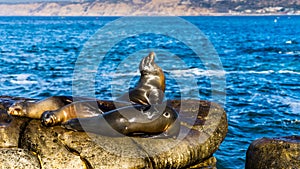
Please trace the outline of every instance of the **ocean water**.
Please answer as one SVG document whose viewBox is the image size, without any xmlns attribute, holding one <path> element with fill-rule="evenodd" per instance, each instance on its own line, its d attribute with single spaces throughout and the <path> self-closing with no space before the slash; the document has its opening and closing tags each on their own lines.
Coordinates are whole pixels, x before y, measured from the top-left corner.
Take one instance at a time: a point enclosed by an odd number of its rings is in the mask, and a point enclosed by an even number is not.
<svg viewBox="0 0 300 169">
<path fill-rule="evenodd" d="M 105 43 L 97 46 L 97 41 L 91 41 L 97 31 L 118 18 L 114 17 L 0 17 L 0 95 L 20 96 L 40 99 L 55 95 L 71 95 L 77 92 L 77 84 L 81 85 L 80 92 L 88 90 L 82 94 L 93 94 L 100 99 L 113 99 L 134 85 L 139 77 L 138 66 L 140 59 L 151 50 L 157 51 L 157 62 L 165 71 L 167 80 L 166 99 L 176 99 L 197 98 L 217 102 L 224 106 L 228 116 L 229 130 L 226 138 L 215 155 L 218 161 L 218 168 L 222 169 L 229 168 L 244 168 L 246 150 L 251 142 L 257 138 L 296 135 L 300 135 L 300 16 L 262 16 L 260 17 L 186 17 L 182 18 L 195 25 L 205 35 L 213 46 L 212 54 L 217 53 L 222 66 L 220 70 L 209 70 L 205 67 L 206 63 L 202 62 L 186 43 L 168 36 L 150 33 L 139 34 L 122 39 L 107 51 L 102 51 L 101 47 L 107 48 Z M 83 65 L 85 75 L 74 77 L 77 65 Z M 175 29 L 172 23 L 164 22 L 161 26 Z M 184 31 L 185 25 L 175 25 Z M 84 62 L 79 62 L 79 56 L 84 56 Z M 120 33 L 126 37 L 127 29 Z M 112 30 L 111 39 L 116 36 Z M 110 37 L 106 37 L 105 42 L 109 42 Z M 106 56 L 100 60 L 100 55 Z M 196 43 L 194 39 L 189 43 Z M 93 67 L 89 65 L 97 65 Z"/>
</svg>

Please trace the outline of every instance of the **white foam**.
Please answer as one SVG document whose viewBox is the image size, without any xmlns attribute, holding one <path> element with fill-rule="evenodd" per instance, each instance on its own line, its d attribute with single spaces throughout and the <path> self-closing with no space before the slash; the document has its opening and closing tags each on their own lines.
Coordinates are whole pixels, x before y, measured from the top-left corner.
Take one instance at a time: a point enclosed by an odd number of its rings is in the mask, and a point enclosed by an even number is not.
<svg viewBox="0 0 300 169">
<path fill-rule="evenodd" d="M 299 114 L 300 116 L 300 100 L 298 99 L 297 99 L 290 97 L 284 97 L 276 95 L 274 95 L 273 94 L 272 99 L 280 100 L 279 101 L 285 104 L 290 106 L 291 112 L 293 114 Z"/>
<path fill-rule="evenodd" d="M 38 77 L 36 75 L 30 74 L 11 74 L 9 75 L 2 75 L 0 76 L 1 80 L 2 81 L 6 81 L 7 79 L 10 83 L 20 85 L 29 85 L 38 84 L 40 83 Z M 34 77 L 30 80 L 28 78 L 30 77 Z"/>
<path fill-rule="evenodd" d="M 172 75 L 178 77 L 185 77 L 202 76 L 223 76 L 227 73 L 225 71 L 221 70 L 206 70 L 197 68 L 193 68 L 191 69 L 177 70 L 173 70 L 167 71 Z"/>
<path fill-rule="evenodd" d="M 279 70 L 278 73 L 283 74 L 295 74 L 300 75 L 300 72 L 297 72 L 289 70 Z"/>
<path fill-rule="evenodd" d="M 284 43 L 288 44 L 292 44 L 292 42 L 293 41 L 289 40 Z"/>
</svg>

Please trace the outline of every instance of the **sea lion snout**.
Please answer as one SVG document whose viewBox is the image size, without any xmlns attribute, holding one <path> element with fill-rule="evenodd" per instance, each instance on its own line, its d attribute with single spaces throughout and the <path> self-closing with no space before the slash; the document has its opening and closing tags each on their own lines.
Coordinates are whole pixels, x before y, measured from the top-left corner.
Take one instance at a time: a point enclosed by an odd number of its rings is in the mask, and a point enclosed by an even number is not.
<svg viewBox="0 0 300 169">
<path fill-rule="evenodd" d="M 55 122 L 55 118 L 56 118 L 54 113 L 51 111 L 46 111 L 42 114 L 41 119 L 42 126 L 43 125 L 47 127 L 52 126 L 53 126 L 53 125 Z"/>
</svg>

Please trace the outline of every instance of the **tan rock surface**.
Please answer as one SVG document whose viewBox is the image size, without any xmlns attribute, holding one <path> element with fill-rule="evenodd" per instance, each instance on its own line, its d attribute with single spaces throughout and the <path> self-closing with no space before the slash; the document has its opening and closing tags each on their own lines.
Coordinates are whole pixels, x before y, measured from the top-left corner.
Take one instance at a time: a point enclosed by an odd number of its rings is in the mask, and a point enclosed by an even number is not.
<svg viewBox="0 0 300 169">
<path fill-rule="evenodd" d="M 18 148 L 0 148 L 0 165 L 2 169 L 39 169 L 40 167 L 38 159 L 34 154 L 26 150 Z"/>
<path fill-rule="evenodd" d="M 263 138 L 253 141 L 249 147 L 247 151 L 246 164 L 246 169 L 263 169 L 267 168 L 278 169 L 295 169 L 300 167 L 300 136 L 288 136 L 290 137 L 272 138 Z"/>
<path fill-rule="evenodd" d="M 21 148 L 29 150 L 36 153 L 40 160 L 40 164 L 42 168 L 49 169 L 55 168 L 59 169 L 63 168 L 72 169 L 76 169 L 85 168 L 86 166 L 85 164 L 78 155 L 74 154 L 67 149 L 64 144 L 63 144 L 58 140 L 58 136 L 64 133 L 69 131 L 64 129 L 60 127 L 55 127 L 47 128 L 42 126 L 40 121 L 36 120 L 32 120 L 28 125 L 25 130 L 22 136 L 20 146 Z"/>
</svg>

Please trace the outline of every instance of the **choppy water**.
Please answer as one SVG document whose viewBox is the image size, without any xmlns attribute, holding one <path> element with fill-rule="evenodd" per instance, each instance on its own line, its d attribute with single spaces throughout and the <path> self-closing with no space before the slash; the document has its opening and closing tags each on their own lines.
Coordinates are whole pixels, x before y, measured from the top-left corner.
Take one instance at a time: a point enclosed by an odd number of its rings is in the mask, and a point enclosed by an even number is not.
<svg viewBox="0 0 300 169">
<path fill-rule="evenodd" d="M 300 16 L 269 16 L 267 17 L 184 17 L 190 22 L 197 26 L 210 40 L 220 57 L 225 73 L 206 70 L 203 63 L 199 61 L 193 51 L 177 40 L 162 35 L 148 34 L 134 36 L 123 40 L 113 47 L 96 69 L 87 67 L 85 71 L 96 74 L 94 86 L 96 97 L 104 99 L 111 99 L 113 92 L 119 94 L 125 91 L 129 84 L 133 86 L 138 76 L 138 62 L 142 58 L 128 57 L 140 50 L 150 48 L 157 48 L 174 53 L 177 57 L 172 57 L 167 53 L 158 55 L 157 62 L 165 71 L 167 75 L 167 82 L 166 97 L 173 99 L 184 98 L 190 96 L 220 102 L 219 98 L 214 98 L 212 93 L 226 94 L 226 100 L 224 106 L 228 114 L 229 126 L 229 131 L 225 140 L 216 154 L 218 161 L 218 168 L 244 168 L 246 150 L 250 143 L 257 138 L 278 136 L 295 135 L 300 133 L 300 29 Z M 72 82 L 91 82 L 87 75 L 77 79 L 73 77 L 74 68 L 83 46 L 102 26 L 118 18 L 108 17 L 68 17 L 64 18 L 56 17 L 0 17 L 0 95 L 20 96 L 34 98 L 43 98 L 54 95 L 72 95 Z M 226 79 L 226 91 L 212 91 L 212 85 L 217 85 L 219 81 L 214 81 L 210 78 L 224 75 Z M 93 63 L 93 51 L 102 52 L 95 46 L 91 46 L 86 54 L 86 65 Z M 166 23 L 170 28 L 174 25 Z M 191 78 L 196 78 L 192 83 Z"/>
</svg>

